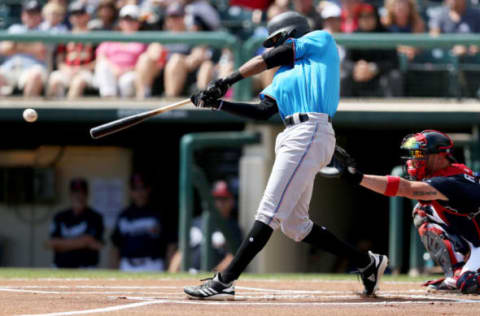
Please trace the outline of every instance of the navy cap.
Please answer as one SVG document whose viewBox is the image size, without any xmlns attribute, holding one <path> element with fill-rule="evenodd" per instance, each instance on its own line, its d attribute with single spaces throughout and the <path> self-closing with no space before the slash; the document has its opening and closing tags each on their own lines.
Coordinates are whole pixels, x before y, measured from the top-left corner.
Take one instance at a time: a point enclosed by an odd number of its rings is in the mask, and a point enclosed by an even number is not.
<svg viewBox="0 0 480 316">
<path fill-rule="evenodd" d="M 73 192 L 77 192 L 81 191 L 85 193 L 88 193 L 88 185 L 87 181 L 83 178 L 72 178 L 70 182 L 70 191 Z"/>
</svg>

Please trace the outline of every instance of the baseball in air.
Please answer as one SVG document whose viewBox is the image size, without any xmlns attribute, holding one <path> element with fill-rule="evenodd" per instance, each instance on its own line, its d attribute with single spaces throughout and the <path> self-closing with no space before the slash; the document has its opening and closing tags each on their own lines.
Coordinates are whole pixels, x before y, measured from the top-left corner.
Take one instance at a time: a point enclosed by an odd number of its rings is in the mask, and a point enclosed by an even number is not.
<svg viewBox="0 0 480 316">
<path fill-rule="evenodd" d="M 30 123 L 32 123 L 36 121 L 38 117 L 38 115 L 36 111 L 34 109 L 28 108 L 23 111 L 23 116 L 24 120 Z"/>
</svg>

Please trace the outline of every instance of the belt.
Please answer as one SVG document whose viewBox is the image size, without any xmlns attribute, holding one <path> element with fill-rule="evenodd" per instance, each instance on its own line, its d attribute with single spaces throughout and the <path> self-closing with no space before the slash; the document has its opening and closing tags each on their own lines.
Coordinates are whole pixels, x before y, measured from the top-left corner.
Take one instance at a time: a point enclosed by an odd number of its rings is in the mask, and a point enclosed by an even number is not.
<svg viewBox="0 0 480 316">
<path fill-rule="evenodd" d="M 295 114 L 287 116 L 284 119 L 284 124 L 287 126 L 289 126 L 304 122 L 309 120 L 310 118 L 308 114 L 306 113 L 295 113 Z M 328 117 L 328 122 L 331 123 L 332 121 L 331 117 L 329 115 Z"/>
</svg>

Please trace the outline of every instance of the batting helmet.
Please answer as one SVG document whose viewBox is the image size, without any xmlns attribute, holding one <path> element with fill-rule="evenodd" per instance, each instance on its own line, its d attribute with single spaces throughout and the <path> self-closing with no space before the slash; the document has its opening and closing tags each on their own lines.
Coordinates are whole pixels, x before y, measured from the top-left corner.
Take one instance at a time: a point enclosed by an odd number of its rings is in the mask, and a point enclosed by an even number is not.
<svg viewBox="0 0 480 316">
<path fill-rule="evenodd" d="M 454 145 L 452 139 L 447 135 L 441 132 L 434 130 L 424 130 L 424 131 L 414 134 L 407 135 L 403 140 L 401 145 L 401 149 L 407 152 L 406 156 L 403 156 L 402 159 L 406 160 L 406 166 L 409 177 L 414 180 L 421 180 L 425 178 L 426 174 L 426 159 L 428 154 L 441 154 L 454 163 L 455 160 L 450 152 Z"/>
<path fill-rule="evenodd" d="M 289 11 L 276 16 L 272 20 L 268 22 L 267 27 L 269 35 L 267 39 L 263 42 L 263 46 L 267 48 L 280 45 L 286 40 L 291 37 L 298 38 L 311 31 L 307 20 L 304 16 L 297 12 Z"/>
</svg>

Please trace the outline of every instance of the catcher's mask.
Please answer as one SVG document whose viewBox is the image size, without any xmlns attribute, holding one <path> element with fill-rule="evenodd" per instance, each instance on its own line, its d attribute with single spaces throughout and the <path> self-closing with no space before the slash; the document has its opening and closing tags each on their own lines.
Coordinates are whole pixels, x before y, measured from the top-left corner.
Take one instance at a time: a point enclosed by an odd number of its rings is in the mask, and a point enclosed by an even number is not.
<svg viewBox="0 0 480 316">
<path fill-rule="evenodd" d="M 439 154 L 445 157 L 452 162 L 456 162 L 451 153 L 454 144 L 451 138 L 447 135 L 441 132 L 434 130 L 425 130 L 415 134 L 410 134 L 404 137 L 400 148 L 406 153 L 401 157 L 405 162 L 404 166 L 409 179 L 420 181 L 426 177 L 427 167 L 427 159 L 429 154 Z"/>
<path fill-rule="evenodd" d="M 298 38 L 311 31 L 307 20 L 304 16 L 297 12 L 292 11 L 288 11 L 276 16 L 270 21 L 268 22 L 267 27 L 269 35 L 267 39 L 263 42 L 263 46 L 267 48 L 272 47 L 276 47 L 282 44 L 289 38 Z"/>
</svg>

